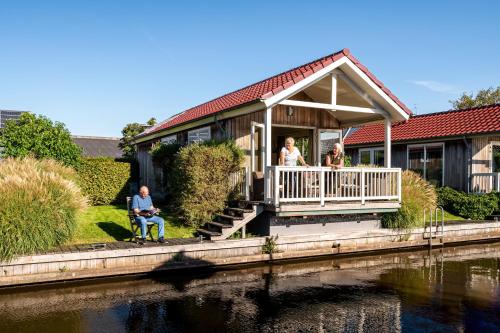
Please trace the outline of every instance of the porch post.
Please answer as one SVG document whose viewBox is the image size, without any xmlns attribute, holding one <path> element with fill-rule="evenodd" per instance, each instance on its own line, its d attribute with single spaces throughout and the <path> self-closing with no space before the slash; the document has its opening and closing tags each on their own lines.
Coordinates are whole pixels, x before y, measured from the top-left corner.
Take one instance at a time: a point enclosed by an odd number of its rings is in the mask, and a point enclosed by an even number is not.
<svg viewBox="0 0 500 333">
<path fill-rule="evenodd" d="M 385 117 L 385 132 L 384 151 L 384 155 L 385 167 L 390 169 L 391 165 L 391 122 L 389 117 Z"/>
<path fill-rule="evenodd" d="M 272 179 L 269 177 L 268 172 L 269 171 L 267 167 L 271 167 L 271 138 L 272 116 L 272 108 L 267 108 L 265 112 L 264 119 L 264 142 L 265 142 L 264 146 L 265 150 L 265 167 L 263 171 L 264 173 L 264 193 L 265 191 L 264 200 L 272 200 L 271 185 Z M 273 175 L 275 178 L 276 176 L 274 173 Z"/>
</svg>

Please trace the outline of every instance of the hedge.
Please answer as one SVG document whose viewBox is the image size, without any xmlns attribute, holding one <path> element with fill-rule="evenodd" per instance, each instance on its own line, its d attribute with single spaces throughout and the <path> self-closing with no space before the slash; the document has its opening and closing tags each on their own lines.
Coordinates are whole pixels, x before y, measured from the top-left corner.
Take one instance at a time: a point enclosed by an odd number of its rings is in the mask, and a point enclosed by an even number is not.
<svg viewBox="0 0 500 333">
<path fill-rule="evenodd" d="M 63 243 L 71 238 L 76 228 L 77 216 L 86 206 L 86 201 L 75 181 L 77 177 L 73 168 L 65 167 L 60 163 L 53 160 L 38 160 L 31 158 L 10 158 L 0 161 L 0 224 L 0 260 L 8 260 L 18 255 L 29 254 L 39 251 L 43 251 Z"/>
<path fill-rule="evenodd" d="M 129 195 L 131 183 L 136 182 L 137 178 L 137 169 L 135 160 L 105 158 L 83 158 L 81 164 L 77 170 L 79 177 L 79 184 L 83 192 L 87 197 L 91 205 L 108 205 L 114 203 L 124 203 L 127 195 Z"/>
<path fill-rule="evenodd" d="M 186 225 L 197 227 L 212 219 L 213 214 L 222 211 L 230 193 L 229 179 L 228 175 L 232 172 L 239 170 L 243 157 L 243 152 L 231 141 L 224 142 L 207 142 L 200 144 L 194 144 L 180 148 L 179 152 L 175 154 L 173 166 L 169 171 L 172 182 L 171 189 L 176 195 L 173 199 L 181 219 Z"/>
<path fill-rule="evenodd" d="M 492 214 L 499 209 L 499 197 L 497 193 L 481 194 L 467 193 L 455 190 L 449 187 L 445 187 L 438 189 L 438 199 L 439 205 L 443 206 L 444 209 L 456 215 L 466 218 L 477 220 L 481 220 Z"/>
</svg>

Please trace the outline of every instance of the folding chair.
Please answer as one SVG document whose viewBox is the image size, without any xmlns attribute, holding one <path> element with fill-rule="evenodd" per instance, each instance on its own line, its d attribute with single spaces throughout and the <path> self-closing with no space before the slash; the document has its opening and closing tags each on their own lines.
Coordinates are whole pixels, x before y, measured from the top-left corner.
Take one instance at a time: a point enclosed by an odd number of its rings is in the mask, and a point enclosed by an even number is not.
<svg viewBox="0 0 500 333">
<path fill-rule="evenodd" d="M 135 216 L 131 208 L 131 202 L 132 198 L 130 197 L 126 197 L 127 207 L 127 209 L 130 225 L 132 233 L 132 236 L 129 241 L 130 241 L 134 240 L 137 244 L 139 241 L 142 237 L 139 226 L 135 221 Z M 154 239 L 151 231 L 155 223 L 151 222 L 147 222 L 147 233 L 146 237 L 149 236 L 152 242 Z"/>
</svg>

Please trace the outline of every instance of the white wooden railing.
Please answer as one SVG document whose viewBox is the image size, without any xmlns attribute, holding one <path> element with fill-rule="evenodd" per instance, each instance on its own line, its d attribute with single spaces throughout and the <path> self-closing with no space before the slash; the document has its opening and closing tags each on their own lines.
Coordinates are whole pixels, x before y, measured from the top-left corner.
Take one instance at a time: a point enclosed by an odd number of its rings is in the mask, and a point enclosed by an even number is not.
<svg viewBox="0 0 500 333">
<path fill-rule="evenodd" d="M 475 173 L 471 174 L 471 192 L 476 193 L 488 193 L 492 191 L 500 192 L 500 172 L 494 173 Z"/>
<path fill-rule="evenodd" d="M 280 203 L 295 202 L 318 202 L 322 205 L 330 201 L 358 201 L 364 205 L 366 201 L 383 200 L 394 200 L 401 201 L 401 168 L 344 168 L 337 170 L 327 167 L 299 167 L 271 166 L 266 168 L 266 201 L 278 207 Z"/>
<path fill-rule="evenodd" d="M 229 179 L 230 187 L 231 191 L 240 197 L 249 200 L 249 183 L 248 168 L 245 167 L 236 172 L 230 174 Z"/>
</svg>

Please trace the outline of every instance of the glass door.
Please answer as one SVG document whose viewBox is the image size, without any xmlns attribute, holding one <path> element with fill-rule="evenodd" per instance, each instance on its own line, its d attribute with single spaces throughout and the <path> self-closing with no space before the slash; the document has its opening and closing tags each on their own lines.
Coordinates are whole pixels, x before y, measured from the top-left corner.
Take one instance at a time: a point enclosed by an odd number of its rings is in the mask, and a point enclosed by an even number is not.
<svg viewBox="0 0 500 333">
<path fill-rule="evenodd" d="M 324 165 L 326 160 L 326 155 L 333 150 L 334 143 L 338 143 L 342 144 L 341 135 L 341 130 L 322 130 L 320 129 L 318 133 L 318 145 L 317 150 L 319 153 L 319 159 L 316 164 L 319 166 Z"/>
<path fill-rule="evenodd" d="M 425 178 L 425 174 L 424 170 L 425 170 L 424 164 L 425 152 L 423 145 L 422 147 L 409 147 L 408 150 L 408 169 L 409 169 L 419 174 L 424 178 Z"/>
<path fill-rule="evenodd" d="M 425 165 L 426 173 L 426 180 L 435 186 L 442 186 L 443 172 L 443 150 L 442 146 L 434 146 L 432 147 L 426 147 L 426 167 Z"/>
</svg>

